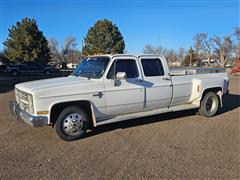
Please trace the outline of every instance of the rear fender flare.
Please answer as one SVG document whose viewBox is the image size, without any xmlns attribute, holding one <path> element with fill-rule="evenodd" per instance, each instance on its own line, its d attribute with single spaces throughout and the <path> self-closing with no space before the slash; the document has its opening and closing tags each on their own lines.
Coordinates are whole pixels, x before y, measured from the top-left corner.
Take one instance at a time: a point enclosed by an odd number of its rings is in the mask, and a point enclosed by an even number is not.
<svg viewBox="0 0 240 180">
<path fill-rule="evenodd" d="M 221 107 L 223 107 L 223 103 L 222 98 L 223 92 L 222 91 L 218 91 L 217 94 L 218 95 Z"/>
</svg>

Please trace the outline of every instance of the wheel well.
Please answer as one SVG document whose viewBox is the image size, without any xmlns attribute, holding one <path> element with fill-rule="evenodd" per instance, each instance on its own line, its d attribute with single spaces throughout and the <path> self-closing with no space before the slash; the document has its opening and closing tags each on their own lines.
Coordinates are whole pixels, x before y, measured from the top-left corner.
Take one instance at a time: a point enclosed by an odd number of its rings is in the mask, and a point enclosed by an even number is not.
<svg viewBox="0 0 240 180">
<path fill-rule="evenodd" d="M 18 76 L 19 72 L 17 69 L 12 69 L 9 71 L 12 76 L 14 71 L 15 72 L 16 72 Z"/>
<path fill-rule="evenodd" d="M 222 92 L 222 88 L 220 87 L 213 87 L 215 88 L 211 88 L 205 89 L 202 95 L 201 100 L 202 100 L 205 95 L 209 92 L 213 92 L 217 94 L 217 92 L 220 91 Z M 217 95 L 218 99 L 220 97 Z M 220 100 L 221 99 L 219 99 L 219 100 Z"/>
<path fill-rule="evenodd" d="M 12 69 L 11 71 L 10 69 L 10 72 L 17 71 L 15 72 L 20 72 L 16 69 Z"/>
<path fill-rule="evenodd" d="M 51 72 L 52 70 L 49 68 L 47 68 L 43 70 L 44 72 L 49 71 Z"/>
<path fill-rule="evenodd" d="M 73 101 L 71 102 L 65 102 L 56 104 L 52 106 L 50 113 L 50 122 L 53 126 L 55 124 L 60 113 L 66 108 L 70 106 L 78 106 L 84 110 L 88 115 L 90 119 L 90 123 L 91 127 L 93 125 L 92 116 L 91 105 L 89 101 Z"/>
</svg>

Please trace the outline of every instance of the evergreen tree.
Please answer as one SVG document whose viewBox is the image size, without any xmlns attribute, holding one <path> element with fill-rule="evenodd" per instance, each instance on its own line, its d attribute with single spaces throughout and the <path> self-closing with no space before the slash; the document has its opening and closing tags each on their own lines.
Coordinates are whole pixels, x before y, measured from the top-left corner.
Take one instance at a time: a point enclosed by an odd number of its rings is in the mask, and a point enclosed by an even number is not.
<svg viewBox="0 0 240 180">
<path fill-rule="evenodd" d="M 9 60 L 19 63 L 26 61 L 30 61 L 44 64 L 50 61 L 50 51 L 48 47 L 48 42 L 41 31 L 39 30 L 35 19 L 24 18 L 19 22 L 17 22 L 15 26 L 12 26 L 9 30 L 9 36 L 5 42 L 3 44 L 5 45 L 6 49 L 6 55 Z"/>
<path fill-rule="evenodd" d="M 1 64 L 1 63 L 6 64 L 10 63 L 9 62 L 9 59 L 6 57 L 5 52 L 1 52 L 0 50 L 0 66 Z"/>
<path fill-rule="evenodd" d="M 116 25 L 115 25 L 110 21 L 106 19 L 102 20 L 100 20 L 95 23 L 94 26 L 89 29 L 87 34 L 85 38 L 85 43 L 82 51 L 84 55 L 103 54 L 108 54 L 123 53 L 125 46 L 124 40 L 121 33 Z"/>
</svg>

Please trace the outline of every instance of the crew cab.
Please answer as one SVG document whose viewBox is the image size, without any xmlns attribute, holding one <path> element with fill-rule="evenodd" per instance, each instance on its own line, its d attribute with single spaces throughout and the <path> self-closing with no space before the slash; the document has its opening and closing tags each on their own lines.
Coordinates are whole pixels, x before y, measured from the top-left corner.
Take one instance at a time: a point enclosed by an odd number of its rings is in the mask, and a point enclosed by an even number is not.
<svg viewBox="0 0 240 180">
<path fill-rule="evenodd" d="M 54 70 L 54 68 L 48 65 L 39 64 L 34 62 L 23 62 L 25 63 L 14 65 L 8 66 L 7 68 L 7 72 L 9 72 L 12 76 L 16 76 L 20 74 L 22 75 L 25 74 L 40 74 L 51 75 L 51 74 Z"/>
<path fill-rule="evenodd" d="M 206 69 L 201 68 L 197 69 L 169 69 L 166 59 L 162 56 L 150 55 L 99 55 L 97 56 L 85 57 L 70 76 L 65 77 L 34 81 L 17 84 L 15 88 L 16 99 L 10 103 L 11 110 L 14 115 L 31 125 L 36 127 L 40 126 L 49 125 L 54 126 L 59 137 L 67 141 L 78 139 L 83 137 L 89 128 L 104 124 L 151 115 L 190 109 L 198 109 L 200 115 L 208 117 L 214 116 L 222 105 L 222 96 L 228 92 L 228 76 L 224 69 Z"/>
</svg>

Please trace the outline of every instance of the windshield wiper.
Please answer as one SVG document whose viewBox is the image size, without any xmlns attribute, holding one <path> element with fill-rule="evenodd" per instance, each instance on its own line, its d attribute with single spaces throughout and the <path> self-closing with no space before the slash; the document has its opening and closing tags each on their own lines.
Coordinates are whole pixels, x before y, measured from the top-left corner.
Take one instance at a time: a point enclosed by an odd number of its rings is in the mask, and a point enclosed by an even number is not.
<svg viewBox="0 0 240 180">
<path fill-rule="evenodd" d="M 87 73 L 87 77 L 90 81 L 91 77 L 91 75 L 94 73 Z"/>
<path fill-rule="evenodd" d="M 75 76 L 78 77 L 84 77 L 89 79 L 90 81 L 91 77 L 91 74 L 89 73 L 85 75 L 80 75 L 82 74 Z"/>
</svg>

